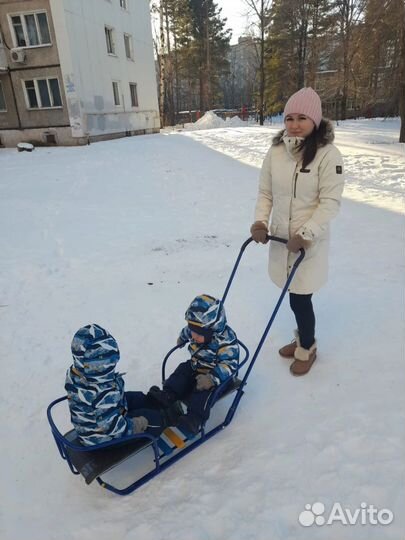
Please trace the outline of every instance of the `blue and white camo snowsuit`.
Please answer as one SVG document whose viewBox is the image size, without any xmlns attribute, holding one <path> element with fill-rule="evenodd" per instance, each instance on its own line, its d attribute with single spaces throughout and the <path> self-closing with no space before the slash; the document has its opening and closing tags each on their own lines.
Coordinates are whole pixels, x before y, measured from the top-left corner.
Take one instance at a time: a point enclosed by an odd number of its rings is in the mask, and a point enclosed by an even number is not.
<svg viewBox="0 0 405 540">
<path fill-rule="evenodd" d="M 163 430 L 163 423 L 159 411 L 151 410 L 148 398 L 141 392 L 124 392 L 124 381 L 121 374 L 115 372 L 115 368 L 120 356 L 117 342 L 106 330 L 96 324 L 92 324 L 79 329 L 73 337 L 71 348 L 73 357 L 73 364 L 67 371 L 65 383 L 72 423 L 81 443 L 87 446 L 103 443 L 113 439 L 134 434 L 134 425 L 131 417 L 144 416 L 148 421 L 148 432 L 156 436 Z M 128 413 L 128 401 L 130 409 Z"/>
<path fill-rule="evenodd" d="M 212 337 L 208 342 L 203 344 L 197 343 L 193 340 L 189 326 L 182 329 L 178 341 L 179 345 L 189 343 L 188 348 L 190 359 L 180 364 L 164 384 L 164 390 L 172 393 L 179 399 L 187 398 L 188 406 L 188 414 L 194 414 L 200 421 L 208 419 L 209 414 L 206 405 L 212 390 L 204 391 L 197 391 L 195 385 L 195 378 L 199 373 L 210 374 L 216 386 L 236 374 L 238 368 L 240 352 L 236 334 L 227 324 L 226 314 L 222 302 L 209 295 L 204 294 L 196 297 L 190 305 L 185 314 L 187 323 L 205 330 L 212 330 Z"/>
</svg>

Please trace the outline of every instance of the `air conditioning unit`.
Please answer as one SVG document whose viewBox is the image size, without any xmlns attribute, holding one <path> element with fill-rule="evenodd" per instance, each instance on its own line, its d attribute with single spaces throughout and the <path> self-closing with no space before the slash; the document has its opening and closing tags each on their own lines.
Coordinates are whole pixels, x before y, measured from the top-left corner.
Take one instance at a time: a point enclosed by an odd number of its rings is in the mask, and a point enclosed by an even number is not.
<svg viewBox="0 0 405 540">
<path fill-rule="evenodd" d="M 11 58 L 13 62 L 18 63 L 25 63 L 26 59 L 26 51 L 23 49 L 15 48 L 17 49 L 11 49 L 10 54 L 11 52 Z"/>
</svg>

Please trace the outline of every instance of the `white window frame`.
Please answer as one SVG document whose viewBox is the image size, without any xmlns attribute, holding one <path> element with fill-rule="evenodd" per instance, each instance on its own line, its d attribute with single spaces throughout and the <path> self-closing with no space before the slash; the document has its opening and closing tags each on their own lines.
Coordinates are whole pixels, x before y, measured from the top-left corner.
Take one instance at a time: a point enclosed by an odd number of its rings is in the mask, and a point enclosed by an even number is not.
<svg viewBox="0 0 405 540">
<path fill-rule="evenodd" d="M 127 59 L 130 60 L 134 61 L 134 55 L 133 38 L 131 34 L 125 33 L 124 34 L 124 44 L 125 54 Z M 127 55 L 127 52 L 126 41 L 128 38 L 130 56 Z"/>
<path fill-rule="evenodd" d="M 133 82 L 129 82 L 130 98 L 131 107 L 134 109 L 140 108 L 139 107 L 139 102 L 138 87 L 138 83 Z M 137 104 L 135 105 L 133 105 L 132 100 L 132 86 L 135 86 L 136 98 Z"/>
<path fill-rule="evenodd" d="M 106 41 L 107 53 L 110 56 L 117 56 L 116 51 L 115 35 L 115 31 L 114 28 L 108 25 L 105 25 L 104 28 L 105 37 Z M 107 32 L 108 30 L 110 37 L 108 43 L 107 39 Z M 112 52 L 109 51 L 109 43 L 110 41 Z"/>
<path fill-rule="evenodd" d="M 115 107 L 117 108 L 122 107 L 121 98 L 120 81 L 116 80 L 114 80 L 112 81 L 113 93 L 113 102 Z M 114 85 L 117 85 L 117 91 L 118 103 L 116 103 L 116 97 L 114 87 L 115 89 Z"/>
<path fill-rule="evenodd" d="M 1 80 L 0 83 L 0 93 L 2 96 L 4 103 L 5 107 L 4 109 L 0 108 L 0 113 L 3 113 L 7 112 L 7 105 L 6 101 L 3 87 L 2 82 Z"/>
<path fill-rule="evenodd" d="M 40 93 L 37 80 L 46 80 L 47 82 L 48 92 L 52 104 L 53 101 L 53 96 L 50 88 L 49 79 L 55 79 L 58 81 L 59 93 L 62 101 L 61 85 L 58 76 L 50 76 L 48 77 L 41 77 L 24 79 L 21 81 L 22 83 L 27 110 L 34 111 L 48 110 L 63 109 L 63 101 L 61 105 L 53 105 L 50 107 L 43 107 L 42 105 Z M 25 82 L 30 80 L 33 81 L 37 100 L 39 107 L 31 107 L 30 104 Z"/>
<path fill-rule="evenodd" d="M 120 5 L 121 9 L 122 9 L 126 11 L 128 11 L 128 0 L 118 0 L 120 1 Z"/>
<path fill-rule="evenodd" d="M 27 11 L 15 13 L 10 13 L 7 15 L 14 48 L 28 49 L 31 48 L 48 47 L 52 46 L 52 38 L 50 28 L 48 15 L 47 10 L 41 9 L 42 10 L 31 11 Z M 27 26 L 26 25 L 25 16 L 30 15 L 34 15 L 34 17 L 38 38 L 41 39 L 41 34 L 37 17 L 38 14 L 45 14 L 48 28 L 49 38 L 50 39 L 49 43 L 40 43 L 36 45 L 31 45 L 27 43 L 29 43 Z M 16 17 L 16 15 L 20 17 L 24 35 L 24 38 L 26 42 L 25 46 L 18 45 L 17 38 L 13 24 L 12 17 Z"/>
</svg>

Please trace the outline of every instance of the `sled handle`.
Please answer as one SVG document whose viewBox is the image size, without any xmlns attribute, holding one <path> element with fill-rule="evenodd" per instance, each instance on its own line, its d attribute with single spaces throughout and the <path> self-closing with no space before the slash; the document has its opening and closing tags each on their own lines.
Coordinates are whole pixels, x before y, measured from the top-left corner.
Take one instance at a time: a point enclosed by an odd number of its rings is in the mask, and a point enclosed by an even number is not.
<svg viewBox="0 0 405 540">
<path fill-rule="evenodd" d="M 253 237 L 249 237 L 241 246 L 240 251 L 229 279 L 224 292 L 222 299 L 222 303 L 224 303 L 227 296 L 235 275 L 239 265 L 240 261 L 247 246 L 253 241 Z M 275 241 L 280 243 L 287 244 L 288 240 L 277 236 L 267 235 L 267 241 Z M 305 255 L 305 252 L 304 248 L 300 248 L 300 255 L 297 260 L 297 266 L 300 264 Z"/>
<path fill-rule="evenodd" d="M 177 345 L 170 349 L 164 358 L 162 365 L 161 372 L 162 386 L 164 385 L 166 378 L 166 365 L 169 358 L 173 353 L 175 351 L 185 346 L 185 345 Z M 249 352 L 245 344 L 238 340 L 237 339 L 239 347 L 244 351 L 244 356 L 238 365 L 238 371 L 245 365 L 249 358 Z"/>
</svg>

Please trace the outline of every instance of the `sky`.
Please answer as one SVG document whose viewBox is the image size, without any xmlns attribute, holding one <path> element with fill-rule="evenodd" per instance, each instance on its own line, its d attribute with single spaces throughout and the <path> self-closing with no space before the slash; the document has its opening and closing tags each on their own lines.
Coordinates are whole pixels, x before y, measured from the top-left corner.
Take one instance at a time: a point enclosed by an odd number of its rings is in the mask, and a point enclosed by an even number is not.
<svg viewBox="0 0 405 540">
<path fill-rule="evenodd" d="M 247 23 L 246 13 L 248 9 L 244 0 L 216 0 L 218 6 L 222 8 L 222 15 L 227 18 L 227 28 L 231 28 L 233 30 L 232 35 L 231 44 L 237 43 L 239 36 L 243 34 Z"/>
</svg>

